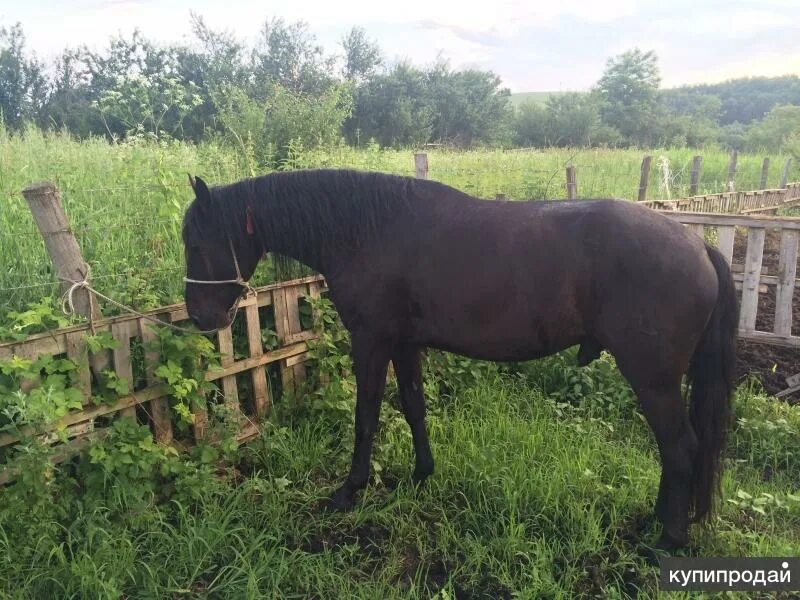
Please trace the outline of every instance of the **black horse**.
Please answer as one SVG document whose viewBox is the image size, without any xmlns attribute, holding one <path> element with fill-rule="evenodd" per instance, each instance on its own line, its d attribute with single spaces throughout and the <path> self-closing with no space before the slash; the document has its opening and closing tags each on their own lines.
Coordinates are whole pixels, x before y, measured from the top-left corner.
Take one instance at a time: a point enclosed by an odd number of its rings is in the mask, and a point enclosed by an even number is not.
<svg viewBox="0 0 800 600">
<path fill-rule="evenodd" d="M 717 493 L 732 393 L 738 307 L 732 275 L 722 255 L 674 221 L 631 202 L 611 200 L 540 202 L 491 201 L 479 200 L 440 183 L 390 175 L 343 170 L 311 170 L 273 174 L 211 189 L 200 179 L 193 181 L 196 197 L 186 212 L 183 232 L 187 264 L 186 304 L 193 321 L 203 330 L 227 326 L 245 281 L 267 251 L 294 258 L 325 275 L 332 300 L 352 339 L 352 355 L 357 385 L 355 444 L 349 475 L 329 501 L 332 509 L 350 508 L 357 491 L 367 485 L 371 452 L 389 361 L 393 361 L 404 415 L 411 428 L 416 457 L 414 480 L 421 482 L 434 471 L 426 428 L 419 351 L 429 347 L 494 361 L 521 361 L 542 357 L 580 343 L 579 361 L 586 364 L 607 348 L 636 393 L 659 448 L 663 471 L 654 512 L 664 525 L 659 547 L 670 549 L 687 544 L 690 510 L 697 521 L 708 518 Z M 688 411 L 680 389 L 684 373 L 691 383 Z"/>
</svg>

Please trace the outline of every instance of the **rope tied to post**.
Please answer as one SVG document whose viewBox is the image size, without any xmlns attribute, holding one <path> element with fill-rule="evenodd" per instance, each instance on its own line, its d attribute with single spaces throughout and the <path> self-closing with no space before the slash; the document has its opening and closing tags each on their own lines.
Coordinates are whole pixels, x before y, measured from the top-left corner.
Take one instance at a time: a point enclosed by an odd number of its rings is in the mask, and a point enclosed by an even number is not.
<svg viewBox="0 0 800 600">
<path fill-rule="evenodd" d="M 71 285 L 62 295 L 61 308 L 64 314 L 70 316 L 77 314 L 75 303 L 75 293 L 79 290 L 85 290 L 89 296 L 90 307 L 89 326 L 94 336 L 95 330 L 91 304 L 96 296 L 125 311 L 156 324 L 179 332 L 191 334 L 206 334 L 215 333 L 218 329 L 203 330 L 181 327 L 141 312 L 102 293 L 91 286 L 89 282 L 91 271 L 90 265 L 85 265 L 85 271 L 81 280 L 77 281 L 58 277 L 62 281 Z M 240 281 L 231 281 L 231 283 L 239 283 L 243 288 L 243 292 L 235 303 L 231 324 L 235 320 L 239 310 L 241 299 L 257 295 L 256 290 L 244 280 Z"/>
</svg>

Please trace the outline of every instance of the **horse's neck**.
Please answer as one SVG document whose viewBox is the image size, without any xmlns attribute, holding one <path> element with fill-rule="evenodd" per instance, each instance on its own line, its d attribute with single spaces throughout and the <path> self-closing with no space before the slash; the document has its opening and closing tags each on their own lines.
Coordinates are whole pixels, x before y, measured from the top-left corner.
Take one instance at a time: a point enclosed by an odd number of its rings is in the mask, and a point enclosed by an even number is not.
<svg viewBox="0 0 800 600">
<path fill-rule="evenodd" d="M 283 197 L 275 200 L 273 204 L 265 208 L 264 221 L 270 225 L 264 240 L 264 247 L 269 251 L 273 251 L 296 260 L 323 274 L 338 257 L 352 247 L 351 236 L 331 222 L 318 207 L 298 194 L 297 198 Z"/>
<path fill-rule="evenodd" d="M 293 186 L 287 186 L 278 193 L 269 196 L 261 214 L 268 233 L 263 239 L 265 248 L 293 258 L 323 273 L 342 259 L 380 237 L 383 228 L 402 221 L 409 215 L 415 200 L 401 184 L 392 181 L 383 183 L 384 187 L 376 190 L 370 187 L 373 183 L 345 178 L 331 183 L 317 181 L 307 187 L 296 181 Z"/>
</svg>

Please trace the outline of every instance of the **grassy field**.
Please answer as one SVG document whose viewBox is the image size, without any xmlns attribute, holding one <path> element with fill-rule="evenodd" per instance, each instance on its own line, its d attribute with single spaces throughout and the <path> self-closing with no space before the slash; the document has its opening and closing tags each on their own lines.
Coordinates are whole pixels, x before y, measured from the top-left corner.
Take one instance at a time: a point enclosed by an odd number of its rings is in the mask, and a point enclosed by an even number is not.
<svg viewBox="0 0 800 600">
<path fill-rule="evenodd" d="M 374 461 L 377 475 L 351 514 L 327 514 L 319 507 L 343 475 L 350 456 L 351 409 L 297 413 L 289 422 L 269 424 L 239 457 L 235 468 L 210 473 L 207 466 L 186 466 L 173 478 L 153 477 L 160 482 L 150 493 L 132 497 L 118 483 L 119 472 L 91 464 L 69 477 L 60 476 L 22 503 L 13 490 L 0 507 L 0 598 L 416 598 L 656 598 L 658 571 L 647 556 L 659 532 L 650 515 L 660 473 L 656 450 L 629 392 L 606 357 L 586 372 L 565 365 L 575 358 L 560 356 L 524 366 L 512 374 L 487 371 L 476 380 L 430 402 L 429 428 L 438 470 L 421 491 L 410 486 L 411 440 L 391 388 L 386 397 Z M 737 400 L 738 425 L 733 434 L 723 486 L 726 499 L 710 531 L 694 527 L 689 555 L 744 556 L 790 556 L 800 552 L 800 497 L 791 494 L 800 488 L 800 455 L 795 442 L 800 432 L 798 411 L 742 387 Z M 91 478 L 105 480 L 100 492 L 85 493 Z M 132 443 L 129 437 L 121 436 L 106 443 L 106 448 Z M 150 471 L 164 470 L 164 457 L 149 461 Z M 152 475 L 143 468 L 139 484 Z"/>
<path fill-rule="evenodd" d="M 4 204 L 0 216 L 0 307 L 0 326 L 9 324 L 5 312 L 20 310 L 44 297 L 56 299 L 56 289 L 44 248 L 20 191 L 31 182 L 48 179 L 58 185 L 72 226 L 88 262 L 97 288 L 141 310 L 180 299 L 182 291 L 183 250 L 179 236 L 182 214 L 191 197 L 185 173 L 198 174 L 215 183 L 235 181 L 250 174 L 243 160 L 229 149 L 210 144 L 109 144 L 103 140 L 78 142 L 59 135 L 43 135 L 36 130 L 17 137 L 0 131 L 0 196 Z M 439 150 L 429 151 L 430 177 L 481 197 L 492 198 L 499 194 L 518 199 L 564 198 L 564 165 L 576 165 L 579 197 L 637 197 L 642 152 L 634 150 L 553 150 L 452 152 Z M 412 151 L 340 148 L 304 152 L 287 163 L 286 168 L 347 167 L 413 175 Z M 650 197 L 678 197 L 687 194 L 693 150 L 653 150 L 654 164 L 650 184 Z M 728 155 L 715 149 L 701 152 L 705 158 L 701 187 L 704 192 L 718 192 L 725 188 Z M 762 156 L 739 156 L 738 189 L 758 188 Z M 662 187 L 662 172 L 654 166 L 660 156 L 668 157 L 671 171 L 668 188 Z M 770 185 L 777 185 L 784 156 L 773 156 Z M 264 283 L 264 272 L 257 274 L 256 283 Z"/>
</svg>

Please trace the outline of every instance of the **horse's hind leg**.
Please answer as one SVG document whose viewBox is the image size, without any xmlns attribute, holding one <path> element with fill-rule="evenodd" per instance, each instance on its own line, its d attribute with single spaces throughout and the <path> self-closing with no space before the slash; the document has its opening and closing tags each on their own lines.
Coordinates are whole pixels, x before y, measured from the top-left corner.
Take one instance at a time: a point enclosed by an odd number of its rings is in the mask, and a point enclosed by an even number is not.
<svg viewBox="0 0 800 600">
<path fill-rule="evenodd" d="M 413 478 L 416 483 L 421 483 L 433 472 L 434 464 L 425 423 L 425 402 L 422 385 L 422 376 L 419 352 L 417 348 L 412 346 L 402 346 L 397 349 L 392 358 L 395 369 L 399 390 L 400 402 L 407 422 L 411 430 L 415 452 L 415 466 Z"/>
<path fill-rule="evenodd" d="M 696 436 L 690 422 L 680 390 L 679 379 L 672 383 L 642 387 L 636 390 L 645 416 L 655 435 L 661 458 L 662 470 L 658 496 L 655 506 L 656 516 L 663 522 L 663 531 L 658 546 L 669 550 L 684 546 L 688 543 L 689 512 L 691 503 L 693 466 L 698 444 Z"/>
</svg>

